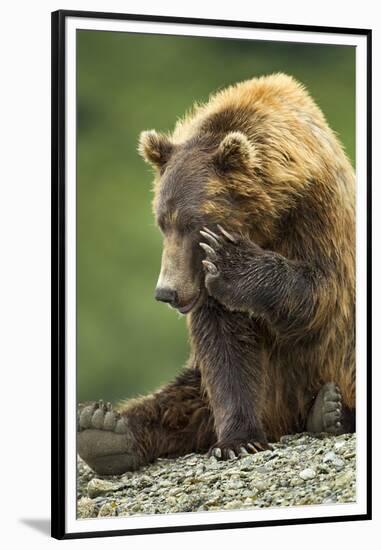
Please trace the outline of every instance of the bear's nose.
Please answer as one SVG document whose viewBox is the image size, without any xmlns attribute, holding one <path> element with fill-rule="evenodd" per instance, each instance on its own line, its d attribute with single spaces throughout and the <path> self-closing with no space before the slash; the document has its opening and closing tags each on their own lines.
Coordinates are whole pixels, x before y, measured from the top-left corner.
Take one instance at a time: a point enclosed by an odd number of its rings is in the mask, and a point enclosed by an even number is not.
<svg viewBox="0 0 381 550">
<path fill-rule="evenodd" d="M 176 290 L 168 288 L 162 287 L 157 287 L 155 291 L 155 299 L 162 302 L 167 303 L 173 306 L 176 306 L 178 298 L 178 295 Z"/>
</svg>

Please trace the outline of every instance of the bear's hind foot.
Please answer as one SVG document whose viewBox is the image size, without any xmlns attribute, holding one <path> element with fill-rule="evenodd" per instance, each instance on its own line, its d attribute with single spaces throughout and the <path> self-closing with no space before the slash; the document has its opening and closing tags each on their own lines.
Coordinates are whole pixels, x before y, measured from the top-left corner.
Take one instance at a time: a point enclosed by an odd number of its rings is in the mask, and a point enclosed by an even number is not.
<svg viewBox="0 0 381 550">
<path fill-rule="evenodd" d="M 85 406 L 79 406 L 78 415 L 77 449 L 79 456 L 99 475 L 118 475 L 128 471 L 135 470 L 141 466 L 142 462 L 137 453 L 133 450 L 129 435 L 128 426 L 119 413 L 113 410 L 111 404 L 105 404 L 101 401 Z"/>
<path fill-rule="evenodd" d="M 113 410 L 111 403 L 105 404 L 102 400 L 86 405 L 79 405 L 78 410 L 78 431 L 80 432 L 86 429 L 96 429 L 100 430 L 113 431 L 116 433 L 126 433 L 127 429 L 125 422 L 121 418 L 120 414 Z"/>
<path fill-rule="evenodd" d="M 341 392 L 338 386 L 335 383 L 331 382 L 324 385 L 319 392 L 309 413 L 306 424 L 306 431 L 313 433 L 320 433 L 324 432 L 336 435 L 347 433 L 343 424 L 343 409 Z"/>
</svg>

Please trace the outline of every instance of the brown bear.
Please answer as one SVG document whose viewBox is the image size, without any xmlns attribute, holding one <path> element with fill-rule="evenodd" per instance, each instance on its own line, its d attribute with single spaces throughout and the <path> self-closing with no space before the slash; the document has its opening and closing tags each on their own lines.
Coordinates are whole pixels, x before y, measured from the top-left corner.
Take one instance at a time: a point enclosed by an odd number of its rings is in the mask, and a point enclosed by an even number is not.
<svg viewBox="0 0 381 550">
<path fill-rule="evenodd" d="M 240 82 L 211 96 L 207 104 L 195 106 L 190 114 L 178 122 L 171 136 L 151 131 L 141 133 L 139 151 L 156 170 L 153 210 L 164 241 L 161 271 L 155 296 L 187 316 L 192 353 L 186 368 L 171 384 L 146 397 L 129 400 L 116 413 L 109 404 L 95 403 L 79 408 L 78 454 L 98 473 L 109 474 L 135 469 L 159 457 L 206 451 L 218 458 L 227 459 L 266 449 L 282 435 L 304 431 L 341 433 L 355 429 L 355 174 L 336 136 L 303 86 L 287 75 L 277 74 Z"/>
</svg>

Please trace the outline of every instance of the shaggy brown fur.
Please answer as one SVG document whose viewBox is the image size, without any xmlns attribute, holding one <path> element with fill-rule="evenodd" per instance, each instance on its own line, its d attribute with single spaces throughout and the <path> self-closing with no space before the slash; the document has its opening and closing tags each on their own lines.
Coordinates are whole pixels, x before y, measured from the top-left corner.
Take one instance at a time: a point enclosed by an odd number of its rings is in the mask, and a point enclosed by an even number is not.
<svg viewBox="0 0 381 550">
<path fill-rule="evenodd" d="M 184 312 L 190 311 L 187 318 L 192 349 L 192 362 L 175 382 L 153 395 L 129 403 L 120 411 L 145 462 L 158 456 L 173 455 L 216 447 L 225 459 L 231 451 L 261 449 L 284 434 L 304 430 L 311 403 L 323 385 L 332 381 L 340 388 L 346 413 L 355 409 L 355 184 L 353 170 L 339 142 L 319 109 L 302 86 L 286 75 L 279 74 L 242 82 L 215 94 L 205 105 L 197 106 L 176 127 L 172 135 L 163 136 L 153 131 L 142 133 L 139 152 L 156 168 L 154 210 L 164 237 L 164 253 L 157 297 Z M 230 232 L 233 238 L 219 229 L 218 223 Z M 200 249 L 200 240 L 207 245 Z"/>
</svg>

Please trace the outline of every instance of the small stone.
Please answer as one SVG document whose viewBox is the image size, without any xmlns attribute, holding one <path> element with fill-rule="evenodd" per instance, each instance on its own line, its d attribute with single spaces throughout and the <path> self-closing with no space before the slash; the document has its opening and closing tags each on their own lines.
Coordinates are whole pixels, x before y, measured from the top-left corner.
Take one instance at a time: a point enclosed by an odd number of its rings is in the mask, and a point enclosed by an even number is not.
<svg viewBox="0 0 381 550">
<path fill-rule="evenodd" d="M 310 468 L 308 468 L 303 470 L 299 473 L 299 477 L 304 480 L 307 480 L 312 479 L 316 477 L 316 471 Z"/>
<path fill-rule="evenodd" d="M 299 463 L 300 458 L 298 454 L 294 452 L 292 453 L 290 453 L 288 457 L 288 462 L 290 465 L 294 465 L 298 463 Z"/>
<path fill-rule="evenodd" d="M 288 487 L 289 485 L 289 480 L 287 479 L 282 479 L 281 481 L 280 479 L 279 485 L 282 487 Z"/>
<path fill-rule="evenodd" d="M 152 486 L 153 481 L 152 480 L 149 476 L 141 476 L 137 481 L 137 486 L 142 487 L 147 487 Z"/>
<path fill-rule="evenodd" d="M 343 456 L 347 459 L 354 458 L 356 455 L 354 451 L 348 450 L 350 451 L 345 452 Z"/>
<path fill-rule="evenodd" d="M 224 509 L 235 509 L 240 508 L 244 505 L 243 504 L 242 502 L 237 500 L 232 500 L 234 501 L 231 501 L 226 504 L 225 503 Z"/>
<path fill-rule="evenodd" d="M 169 480 L 165 479 L 162 480 L 161 479 L 159 483 L 161 487 L 171 487 L 172 485 L 172 484 Z M 187 474 L 187 476 L 193 476 L 193 471 L 189 471 Z"/>
<path fill-rule="evenodd" d="M 302 479 L 298 478 L 293 478 L 292 480 L 291 478 L 290 485 L 291 487 L 295 487 L 303 485 L 303 483 Z"/>
<path fill-rule="evenodd" d="M 95 502 L 90 498 L 86 497 L 83 497 L 78 500 L 77 505 L 77 517 L 85 519 L 86 518 L 93 518 L 97 516 L 97 511 L 98 509 Z"/>
<path fill-rule="evenodd" d="M 256 459 L 255 455 L 248 455 L 250 456 L 245 456 L 245 457 L 241 459 L 240 464 L 242 470 L 251 470 L 256 461 Z"/>
<path fill-rule="evenodd" d="M 335 458 L 332 462 L 332 464 L 338 472 L 344 468 L 345 464 L 345 462 L 340 458 Z"/>
<path fill-rule="evenodd" d="M 113 516 L 117 515 L 115 502 L 109 503 L 105 502 L 101 507 L 98 514 L 99 517 L 106 517 Z"/>
<path fill-rule="evenodd" d="M 252 485 L 258 492 L 265 491 L 269 486 L 269 482 L 265 480 L 256 480 L 254 481 L 253 481 Z"/>
<path fill-rule="evenodd" d="M 92 478 L 94 479 L 90 480 L 87 486 L 87 492 L 89 497 L 92 498 L 107 493 L 117 491 L 124 486 L 122 484 L 96 478 Z"/>
<path fill-rule="evenodd" d="M 216 481 L 220 480 L 220 475 L 214 471 L 212 472 L 205 472 L 203 476 L 203 480 L 208 483 L 216 482 Z"/>
<path fill-rule="evenodd" d="M 238 480 L 230 480 L 225 484 L 225 488 L 229 490 L 238 490 L 244 487 L 245 485 L 242 481 Z"/>
<path fill-rule="evenodd" d="M 327 504 L 336 503 L 337 501 L 337 499 L 336 498 L 332 496 L 333 497 L 328 497 L 323 499 L 323 504 Z"/>
<path fill-rule="evenodd" d="M 182 493 L 183 489 L 180 487 L 174 487 L 168 491 L 168 495 L 171 496 L 175 496 Z"/>
<path fill-rule="evenodd" d="M 222 496 L 222 491 L 217 490 L 215 491 L 214 491 L 210 494 L 207 496 L 209 497 L 205 504 L 209 506 L 208 507 L 212 506 L 217 505 L 219 504 Z"/>
<path fill-rule="evenodd" d="M 335 481 L 335 487 L 338 488 L 344 487 L 350 484 L 354 479 L 354 472 L 352 471 L 347 471 L 337 476 L 337 477 Z"/>
<path fill-rule="evenodd" d="M 346 442 L 344 441 L 337 441 L 334 446 L 334 450 L 340 454 L 341 454 L 346 447 Z"/>
<path fill-rule="evenodd" d="M 242 497 L 251 498 L 251 499 L 256 495 L 257 491 L 256 489 L 249 490 L 245 489 L 247 490 L 242 491 L 241 495 Z"/>
<path fill-rule="evenodd" d="M 332 451 L 330 451 L 324 455 L 323 459 L 323 463 L 332 462 L 337 458 L 336 454 Z"/>
<path fill-rule="evenodd" d="M 295 434 L 293 435 L 287 435 L 281 436 L 280 441 L 283 444 L 290 444 L 296 440 L 300 438 L 299 434 Z"/>
</svg>

